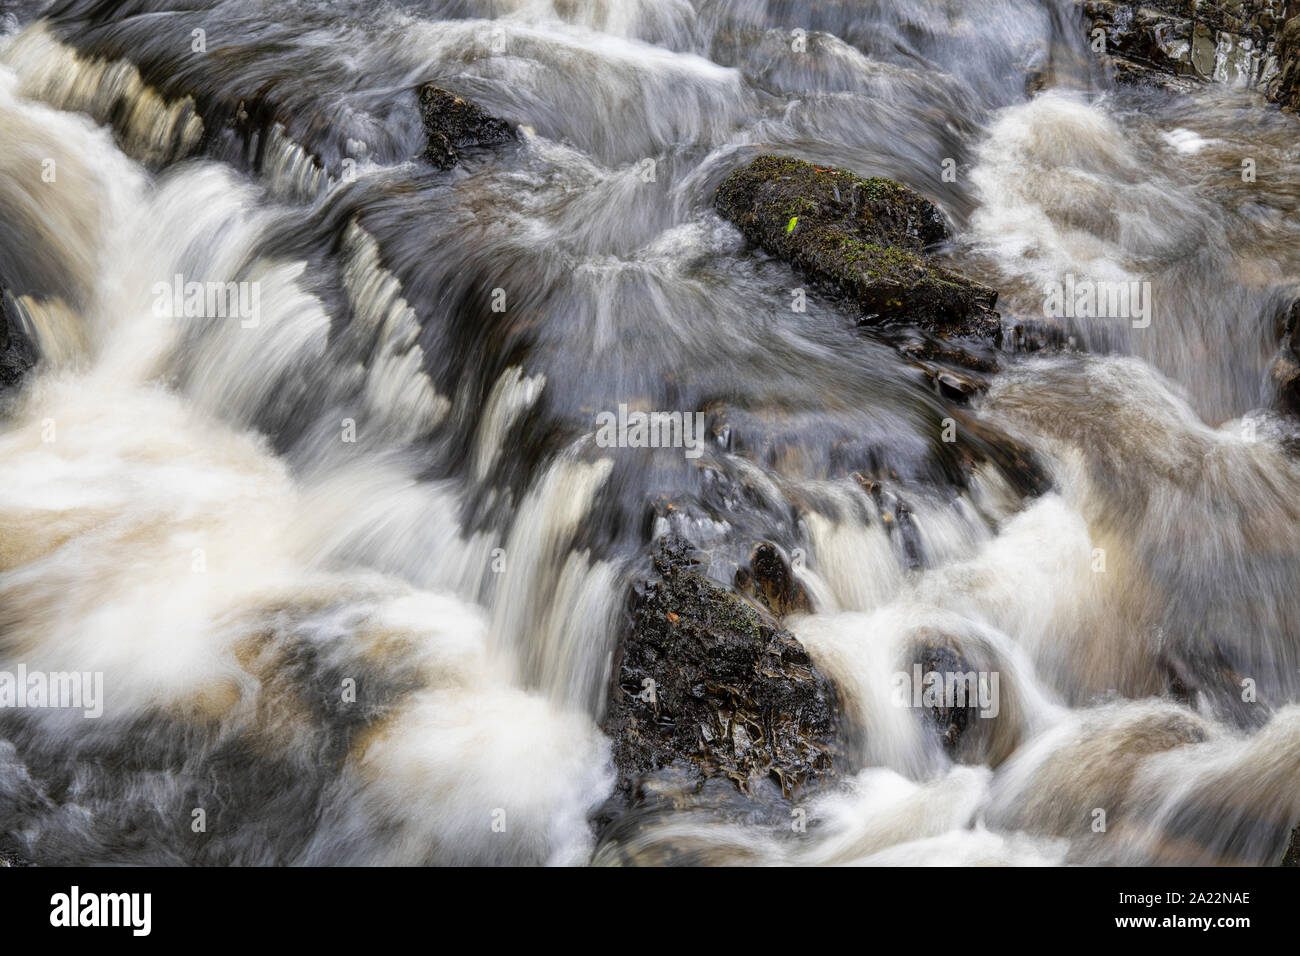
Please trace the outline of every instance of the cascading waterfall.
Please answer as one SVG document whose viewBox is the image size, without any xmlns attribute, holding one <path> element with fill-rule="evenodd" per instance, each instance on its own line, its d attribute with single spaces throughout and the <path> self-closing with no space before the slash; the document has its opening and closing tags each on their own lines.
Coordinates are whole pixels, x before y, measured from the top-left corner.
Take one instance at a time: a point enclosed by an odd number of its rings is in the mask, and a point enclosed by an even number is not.
<svg viewBox="0 0 1300 956">
<path fill-rule="evenodd" d="M 25 5 L 0 25 L 0 274 L 43 361 L 5 401 L 0 428 L 0 667 L 103 673 L 103 717 L 37 709 L 0 713 L 0 847 L 42 863 L 332 864 L 599 863 L 675 854 L 712 863 L 1273 863 L 1300 816 L 1300 505 L 1294 427 L 1266 406 L 1276 318 L 1300 269 L 1296 120 L 1227 85 L 1165 100 L 1113 89 L 1067 0 L 791 4 L 742 0 L 277 4 L 140 0 L 108 19 L 93 2 Z M 629 590 L 646 577 L 651 543 L 669 529 L 684 534 L 723 584 L 759 537 L 799 549 L 811 609 L 784 622 L 838 689 L 856 768 L 807 803 L 817 828 L 799 836 L 698 812 L 651 814 L 628 845 L 599 848 L 591 821 L 614 787 L 609 742 L 601 731 Z M 793 313 L 789 267 L 752 251 L 711 206 L 723 175 L 761 150 L 905 181 L 935 200 L 959 228 L 943 255 L 1000 292 L 1004 316 L 1041 314 L 1042 282 L 1063 275 L 1151 283 L 1151 325 L 1080 319 L 1067 330 L 1072 347 L 1008 361 L 972 414 L 1032 447 L 1052 480 L 1048 492 L 1023 499 L 991 468 L 955 491 L 939 475 L 933 437 L 949 409 L 883 336 L 861 335 L 837 305 L 815 296 Z M 934 634 L 956 640 L 972 666 L 1000 677 L 1000 702 L 973 758 L 955 758 L 890 694 L 906 649 Z M 444 173 L 425 165 L 412 88 L 435 79 L 523 126 L 517 144 Z M 619 407 L 728 411 L 699 458 L 596 444 L 593 416 Z M 175 279 L 257 290 L 254 312 L 217 318 L 176 315 Z M 905 499 L 910 533 L 900 533 L 835 455 L 866 448 Z M 1186 700 L 1167 694 L 1166 675 L 1221 674 Z M 1251 194 L 1234 175 L 1244 155 L 1272 171 Z M 1120 821 L 1102 842 L 1087 825 L 1103 805 Z M 656 510 L 659 499 L 707 505 Z M 789 56 L 795 29 L 809 54 Z"/>
</svg>

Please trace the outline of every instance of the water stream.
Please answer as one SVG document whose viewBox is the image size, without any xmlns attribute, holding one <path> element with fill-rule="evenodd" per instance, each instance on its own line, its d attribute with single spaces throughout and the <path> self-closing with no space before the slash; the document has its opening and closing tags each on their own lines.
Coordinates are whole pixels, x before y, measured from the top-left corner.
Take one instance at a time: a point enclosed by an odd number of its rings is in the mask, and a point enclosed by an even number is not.
<svg viewBox="0 0 1300 956">
<path fill-rule="evenodd" d="M 651 539 L 670 528 L 689 536 L 723 582 L 759 538 L 801 551 L 814 611 L 785 621 L 840 690 L 861 769 L 814 799 L 806 835 L 683 813 L 650 820 L 624 859 L 670 847 L 711 863 L 1275 863 L 1300 812 L 1300 465 L 1287 450 L 1295 427 L 1268 408 L 1276 325 L 1300 274 L 1300 151 L 1297 122 L 1245 89 L 1209 85 L 1183 98 L 1111 84 L 1069 0 L 691 0 L 105 3 L 9 4 L 0 31 L 0 268 L 45 359 L 0 420 L 0 668 L 103 672 L 105 715 L 30 709 L 0 715 L 0 834 L 37 863 L 589 863 L 597 847 L 588 819 L 614 786 L 608 741 L 599 729 L 629 586 L 648 574 Z M 1073 346 L 1006 360 L 972 414 L 1026 442 L 1045 463 L 1052 489 L 1023 499 L 993 470 L 954 491 L 935 445 L 948 405 L 882 333 L 861 333 L 844 307 L 814 295 L 794 313 L 790 267 L 754 251 L 711 207 L 725 174 L 763 151 L 900 179 L 939 203 L 953 225 L 950 264 L 1000 290 L 1004 317 L 1041 314 L 1044 282 L 1066 275 L 1150 283 L 1151 324 L 1078 318 L 1066 330 Z M 1001 711 L 977 761 L 955 762 L 889 693 L 900 652 L 924 631 L 952 635 L 1002 683 Z M 519 143 L 440 172 L 425 164 L 414 86 L 432 80 L 523 126 Z M 705 453 L 596 446 L 593 416 L 619 406 L 710 412 Z M 257 287 L 257 320 L 159 315 L 157 286 L 178 276 Z M 292 115 L 255 145 L 204 123 L 205 109 L 256 94 Z M 889 532 L 851 472 L 887 475 L 912 512 L 913 540 Z M 1169 695 L 1170 672 L 1201 682 L 1190 701 Z"/>
</svg>

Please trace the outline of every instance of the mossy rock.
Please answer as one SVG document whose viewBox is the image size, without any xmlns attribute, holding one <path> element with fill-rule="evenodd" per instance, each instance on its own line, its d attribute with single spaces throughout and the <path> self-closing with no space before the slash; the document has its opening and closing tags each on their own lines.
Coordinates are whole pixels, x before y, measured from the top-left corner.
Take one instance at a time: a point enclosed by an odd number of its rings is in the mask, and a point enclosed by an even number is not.
<svg viewBox="0 0 1300 956">
<path fill-rule="evenodd" d="M 933 263 L 926 254 L 927 247 L 948 237 L 943 220 L 934 204 L 902 184 L 881 177 L 864 179 L 845 169 L 819 167 L 797 159 L 762 154 L 746 167 L 733 171 L 717 189 L 716 209 L 763 249 L 790 264 L 821 291 L 851 300 L 862 310 L 862 324 L 907 323 L 938 334 L 976 335 L 1000 342 L 1000 320 L 995 310 L 996 291 Z"/>
</svg>

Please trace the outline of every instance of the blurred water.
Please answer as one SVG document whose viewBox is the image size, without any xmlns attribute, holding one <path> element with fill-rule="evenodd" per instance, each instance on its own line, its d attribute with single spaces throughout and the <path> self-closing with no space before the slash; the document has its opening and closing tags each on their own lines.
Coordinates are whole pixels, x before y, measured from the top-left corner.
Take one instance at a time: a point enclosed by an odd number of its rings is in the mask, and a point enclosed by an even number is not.
<svg viewBox="0 0 1300 956">
<path fill-rule="evenodd" d="M 1267 368 L 1296 276 L 1296 124 L 1241 88 L 1211 87 L 1184 98 L 1112 87 L 1066 0 L 846 2 L 459 2 L 130 4 L 20 5 L 0 39 L 0 268 L 47 360 L 9 408 L 0 443 L 0 666 L 104 671 L 107 714 L 91 722 L 51 709 L 0 714 L 0 833 L 37 862 L 578 863 L 592 858 L 588 818 L 613 785 L 600 724 L 629 583 L 645 575 L 652 536 L 669 524 L 687 532 L 722 581 L 760 538 L 802 550 L 815 613 L 786 620 L 841 692 L 858 771 L 810 803 L 808 834 L 769 832 L 687 812 L 650 819 L 622 858 L 670 847 L 712 862 L 868 863 L 1273 862 L 1300 813 L 1297 768 L 1297 473 L 1267 391 Z M 1028 358 L 1008 355 L 976 417 L 1024 440 L 1047 463 L 1053 490 L 1024 500 L 991 468 L 956 488 L 939 432 L 952 409 L 886 332 L 860 333 L 851 314 L 814 295 L 794 313 L 790 269 L 753 251 L 712 210 L 712 193 L 727 171 L 768 150 L 900 179 L 936 200 L 953 224 L 952 264 L 999 289 L 1007 317 L 1042 316 L 1043 283 L 1073 277 L 1150 283 L 1151 325 L 1110 318 L 1064 322 L 1076 349 Z M 1002 680 L 1000 713 L 957 764 L 912 712 L 890 704 L 890 680 L 917 640 L 937 633 Z M 423 146 L 413 87 L 432 80 L 523 126 L 519 143 L 441 173 L 411 159 Z M 596 446 L 594 415 L 619 407 L 708 412 L 706 453 Z M 258 321 L 158 316 L 155 284 L 180 276 L 259 289 Z M 893 534 L 852 472 L 885 481 L 906 501 L 915 537 Z"/>
</svg>

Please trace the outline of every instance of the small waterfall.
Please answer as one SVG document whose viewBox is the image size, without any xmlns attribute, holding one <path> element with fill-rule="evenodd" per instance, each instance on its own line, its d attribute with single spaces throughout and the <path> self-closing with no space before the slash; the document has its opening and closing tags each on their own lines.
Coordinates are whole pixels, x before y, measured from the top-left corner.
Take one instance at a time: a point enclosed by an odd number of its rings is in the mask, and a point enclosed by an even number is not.
<svg viewBox="0 0 1300 956">
<path fill-rule="evenodd" d="M 753 0 L 508 0 L 410 4 L 144 0 L 117 14 L 86 0 L 0 18 L 0 293 L 40 360 L 0 406 L 0 668 L 100 674 L 103 714 L 0 708 L 0 850 L 53 864 L 551 865 L 680 862 L 749 865 L 1255 865 L 1274 861 L 1300 817 L 1300 651 L 1297 426 L 1274 407 L 1270 369 L 1300 272 L 1296 122 L 1242 82 L 1171 95 L 1115 85 L 1070 0 L 760 3 Z M 752 794 L 644 789 L 623 830 L 606 827 L 617 782 L 606 720 L 636 600 L 655 575 L 654 548 L 671 534 L 687 539 L 709 584 L 741 593 L 759 543 L 788 563 L 797 606 L 752 606 L 763 627 L 791 634 L 836 689 L 844 761 L 823 788 L 789 797 L 814 823 L 804 835 L 754 823 Z M 933 256 L 997 290 L 1005 325 L 1042 323 L 1062 345 L 1020 355 L 1010 345 L 957 369 L 912 330 L 876 327 L 745 240 L 713 207 L 717 186 L 732 169 L 767 151 L 900 180 L 937 202 L 954 234 Z M 500 149 L 467 148 L 453 169 L 428 164 L 416 89 L 439 85 L 520 127 Z M 703 416 L 699 448 L 605 446 L 595 423 L 620 409 Z M 954 733 L 913 700 L 920 661 L 971 674 L 981 715 Z M 1048 314 L 1052 286 L 1136 287 L 1149 314 Z M 1033 494 L 974 444 L 941 438 L 948 427 L 1018 442 L 1045 475 Z M 1267 67 L 1221 39 L 1216 74 Z M 988 383 L 954 399 L 939 372 Z"/>
</svg>

